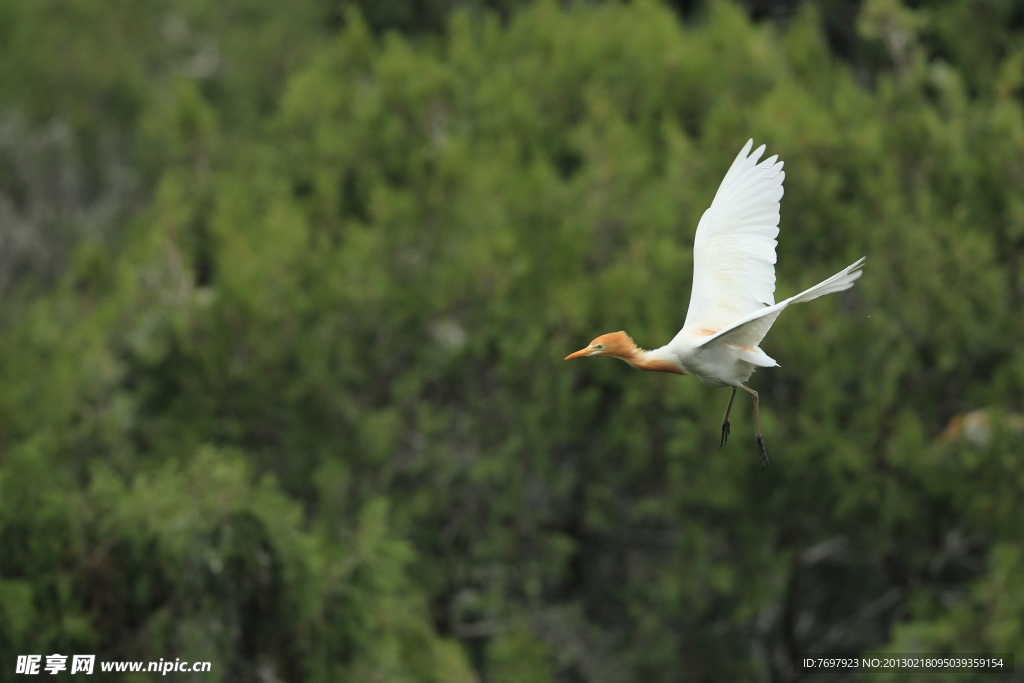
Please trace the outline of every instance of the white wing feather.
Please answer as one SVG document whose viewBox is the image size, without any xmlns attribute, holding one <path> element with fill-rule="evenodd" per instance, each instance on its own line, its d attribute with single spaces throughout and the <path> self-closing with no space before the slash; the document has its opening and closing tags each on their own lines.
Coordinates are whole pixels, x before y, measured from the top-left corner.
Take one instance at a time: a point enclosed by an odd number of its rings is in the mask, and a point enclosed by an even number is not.
<svg viewBox="0 0 1024 683">
<path fill-rule="evenodd" d="M 740 348 L 760 350 L 757 347 L 781 312 L 791 304 L 810 301 L 824 295 L 849 289 L 862 274 L 861 268 L 866 258 L 862 257 L 838 273 L 797 295 L 769 307 L 764 307 L 740 319 L 703 341 L 702 347 L 714 343 L 724 343 Z"/>
<path fill-rule="evenodd" d="M 765 149 L 763 145 L 750 154 L 753 140 L 749 140 L 736 158 L 722 182 L 710 207 L 701 218 L 696 233 L 694 247 L 694 274 L 689 307 L 684 325 L 679 335 L 705 336 L 717 332 L 744 317 L 774 304 L 776 251 L 780 205 L 779 201 L 783 195 L 784 165 L 773 156 L 758 164 Z"/>
</svg>

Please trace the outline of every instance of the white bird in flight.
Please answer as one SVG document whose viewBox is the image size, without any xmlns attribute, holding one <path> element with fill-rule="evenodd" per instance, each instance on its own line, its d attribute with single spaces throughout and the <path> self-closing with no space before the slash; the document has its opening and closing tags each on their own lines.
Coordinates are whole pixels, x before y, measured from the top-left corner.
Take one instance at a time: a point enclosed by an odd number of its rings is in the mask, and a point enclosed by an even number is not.
<svg viewBox="0 0 1024 683">
<path fill-rule="evenodd" d="M 689 308 L 682 329 L 667 345 L 649 352 L 639 348 L 623 330 L 596 337 L 587 347 L 567 356 L 565 360 L 585 356 L 618 357 L 637 369 L 691 375 L 712 386 L 733 388 L 723 420 L 720 448 L 724 446 L 731 431 L 729 414 L 738 388 L 748 392 L 753 398 L 755 433 L 763 468 L 769 462 L 759 423 L 759 393 L 744 385 L 756 368 L 779 365 L 758 346 L 785 307 L 851 288 L 862 272 L 863 257 L 825 281 L 779 303 L 774 303 L 776 250 L 784 174 L 777 154 L 757 163 L 766 149 L 764 144 L 750 154 L 754 140 L 749 140 L 736 158 L 722 182 L 709 209 L 703 215 L 697 227 L 693 250 L 694 272 Z"/>
</svg>

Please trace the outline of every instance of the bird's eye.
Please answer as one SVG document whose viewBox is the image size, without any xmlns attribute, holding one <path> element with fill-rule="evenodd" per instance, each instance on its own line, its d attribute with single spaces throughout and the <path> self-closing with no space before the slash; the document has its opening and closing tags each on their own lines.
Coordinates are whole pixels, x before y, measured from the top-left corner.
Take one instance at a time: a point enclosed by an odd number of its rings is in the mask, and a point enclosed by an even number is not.
<svg viewBox="0 0 1024 683">
<path fill-rule="evenodd" d="M 603 344 L 598 344 L 594 347 L 598 350 L 603 350 L 603 349 L 605 345 Z"/>
</svg>

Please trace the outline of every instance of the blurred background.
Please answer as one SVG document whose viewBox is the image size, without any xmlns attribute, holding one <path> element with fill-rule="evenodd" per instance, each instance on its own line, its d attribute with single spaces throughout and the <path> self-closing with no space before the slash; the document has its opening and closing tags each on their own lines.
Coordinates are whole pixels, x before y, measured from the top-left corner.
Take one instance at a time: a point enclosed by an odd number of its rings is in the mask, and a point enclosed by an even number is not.
<svg viewBox="0 0 1024 683">
<path fill-rule="evenodd" d="M 501 0 L 292 0 L 0 0 L 0 680 L 12 680 L 17 654 L 96 654 L 99 660 L 210 660 L 213 672 L 176 680 L 539 683 L 855 680 L 854 676 L 800 674 L 795 658 L 805 652 L 1024 652 L 1024 5 L 1014 0 L 718 0 L 573 2 Z M 760 471 L 749 401 L 737 401 L 729 446 L 717 449 L 728 391 L 607 361 L 561 361 L 598 334 L 625 328 L 646 349 L 666 343 L 682 324 L 689 295 L 693 231 L 731 161 L 750 136 L 786 161 L 776 297 L 790 296 L 867 254 L 865 275 L 852 290 L 787 311 L 763 345 L 782 367 L 753 376 L 773 467 Z M 95 672 L 96 680 L 149 681 L 153 676 Z M 976 680 L 1024 680 L 1019 670 Z"/>
</svg>

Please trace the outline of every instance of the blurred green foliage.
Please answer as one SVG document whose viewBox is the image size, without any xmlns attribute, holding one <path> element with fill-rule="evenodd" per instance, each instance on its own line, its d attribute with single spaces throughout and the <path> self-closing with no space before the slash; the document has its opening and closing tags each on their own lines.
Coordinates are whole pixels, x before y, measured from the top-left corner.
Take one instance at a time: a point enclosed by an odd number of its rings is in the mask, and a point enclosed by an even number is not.
<svg viewBox="0 0 1024 683">
<path fill-rule="evenodd" d="M 8 296 L 0 316 L 0 665 L 8 676 L 19 653 L 97 653 L 99 660 L 211 660 L 214 680 L 463 682 L 797 680 L 793 657 L 804 652 L 1024 652 L 1024 459 L 1013 413 L 1024 410 L 1024 355 L 1019 312 L 1024 294 L 1024 42 L 1020 10 L 1000 0 L 865 1 L 851 27 L 857 50 L 838 52 L 821 5 L 805 4 L 784 24 L 759 24 L 732 3 L 710 2 L 684 23 L 663 4 L 500 4 L 390 3 L 397 19 L 322 2 L 0 2 L 0 287 Z M 560 360 L 598 334 L 624 328 L 648 349 L 671 339 L 686 312 L 693 231 L 732 158 L 749 136 L 787 161 L 778 268 L 778 298 L 800 291 L 866 253 L 867 271 L 853 290 L 788 311 L 764 344 L 782 367 L 753 376 L 774 467 L 760 473 L 747 405 L 737 403 L 731 444 L 718 452 L 719 425 L 728 395 L 689 378 L 636 372 L 619 363 Z M 949 420 L 984 407 L 981 437 Z M 434 25 L 412 37 L 386 28 Z"/>
</svg>

